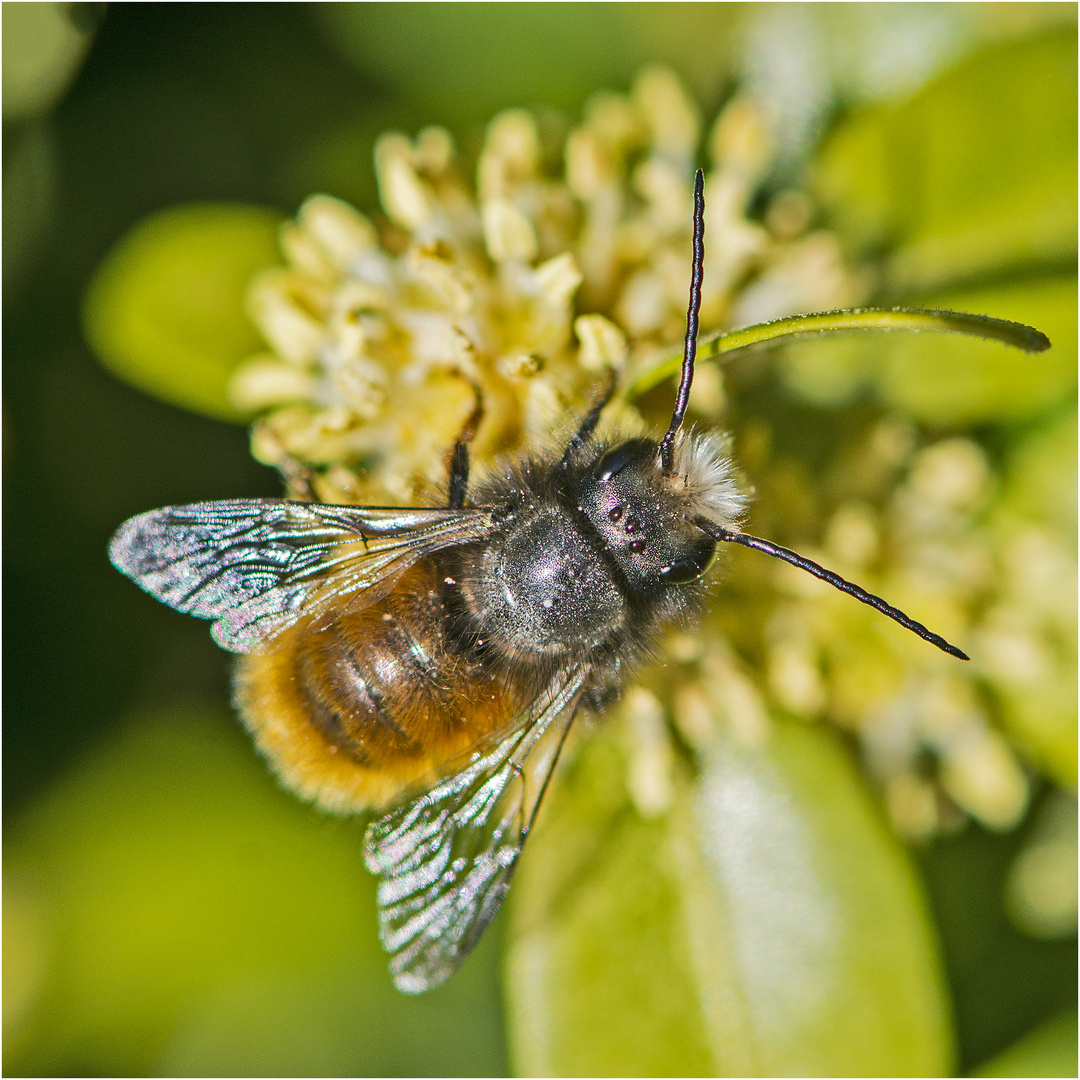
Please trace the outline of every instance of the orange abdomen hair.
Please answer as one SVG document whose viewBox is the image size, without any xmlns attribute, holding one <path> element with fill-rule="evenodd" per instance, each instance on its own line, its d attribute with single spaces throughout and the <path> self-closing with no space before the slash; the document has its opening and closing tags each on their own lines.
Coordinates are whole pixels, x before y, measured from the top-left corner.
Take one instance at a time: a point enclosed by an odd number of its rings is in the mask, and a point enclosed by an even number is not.
<svg viewBox="0 0 1080 1080">
<path fill-rule="evenodd" d="M 321 613 L 316 624 L 303 620 L 276 638 L 270 651 L 241 659 L 236 676 L 236 701 L 245 724 L 284 785 L 330 811 L 345 812 L 386 805 L 407 789 L 433 782 L 457 756 L 509 727 L 530 701 L 526 686 L 503 667 L 492 668 L 448 634 L 442 570 L 429 558 L 405 571 L 387 595 L 353 611 L 357 597 L 344 597 L 336 610 Z"/>
</svg>

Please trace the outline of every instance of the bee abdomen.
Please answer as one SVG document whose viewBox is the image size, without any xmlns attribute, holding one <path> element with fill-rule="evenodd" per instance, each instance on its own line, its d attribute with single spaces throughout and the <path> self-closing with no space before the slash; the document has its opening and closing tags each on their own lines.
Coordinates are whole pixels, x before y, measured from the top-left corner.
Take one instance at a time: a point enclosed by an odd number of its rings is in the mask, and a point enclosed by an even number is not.
<svg viewBox="0 0 1080 1080">
<path fill-rule="evenodd" d="M 395 721 L 379 685 L 378 666 L 386 667 L 385 651 L 374 645 L 374 649 L 383 656 L 366 656 L 366 665 L 353 649 L 338 625 L 330 628 L 330 641 L 310 640 L 299 650 L 296 660 L 297 679 L 300 692 L 308 707 L 311 721 L 331 743 L 360 763 L 371 761 L 371 747 L 376 743 L 399 753 L 416 754 L 418 746 Z M 371 671 L 370 662 L 376 660 L 376 672 Z"/>
<path fill-rule="evenodd" d="M 415 629 L 382 606 L 346 617 L 305 641 L 297 654 L 297 675 L 302 694 L 311 709 L 311 720 L 329 740 L 360 763 L 383 763 L 398 757 L 415 757 L 422 753 L 422 739 L 435 728 L 455 722 L 438 693 L 442 672 L 436 656 L 419 645 Z"/>
<path fill-rule="evenodd" d="M 511 725 L 535 692 L 531 683 L 480 655 L 460 636 L 450 632 L 444 580 L 447 571 L 431 560 L 424 560 L 405 572 L 387 595 L 355 610 L 345 596 L 337 607 L 284 632 L 269 650 L 243 657 L 236 676 L 236 703 L 257 744 L 286 785 L 330 810 L 349 811 L 388 803 L 402 791 L 435 780 L 447 763 Z"/>
</svg>

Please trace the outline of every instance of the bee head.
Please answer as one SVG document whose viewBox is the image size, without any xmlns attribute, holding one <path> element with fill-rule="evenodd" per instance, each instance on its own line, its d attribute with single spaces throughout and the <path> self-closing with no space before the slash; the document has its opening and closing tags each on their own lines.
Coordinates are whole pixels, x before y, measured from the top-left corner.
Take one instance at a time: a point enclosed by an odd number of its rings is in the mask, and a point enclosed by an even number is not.
<svg viewBox="0 0 1080 1080">
<path fill-rule="evenodd" d="M 734 481 L 730 460 L 723 454 L 723 440 L 711 435 L 680 436 L 675 443 L 672 470 L 663 466 L 661 444 L 649 438 L 635 438 L 598 451 L 590 465 L 579 474 L 577 495 L 580 505 L 632 587 L 641 588 L 686 584 L 701 576 L 711 561 L 717 542 L 694 522 L 703 518 L 726 527 L 738 523 L 745 502 Z"/>
<path fill-rule="evenodd" d="M 746 503 L 733 480 L 730 460 L 724 453 L 723 441 L 714 435 L 688 435 L 682 428 L 693 377 L 704 258 L 704 219 L 703 174 L 698 170 L 694 182 L 694 255 L 683 367 L 670 426 L 663 439 L 633 438 L 598 451 L 577 475 L 576 489 L 579 507 L 589 518 L 632 589 L 636 590 L 691 583 L 703 574 L 715 552 L 716 537 L 711 533 L 738 525 Z M 581 444 L 575 440 L 564 461 L 572 459 Z M 590 432 L 596 414 L 583 427 Z"/>
<path fill-rule="evenodd" d="M 737 543 L 792 564 L 874 608 L 954 657 L 969 659 L 962 651 L 888 603 L 811 560 L 777 544 L 742 532 L 739 526 L 746 502 L 733 480 L 730 459 L 724 455 L 721 441 L 712 436 L 689 435 L 683 428 L 695 366 L 704 255 L 704 179 L 700 168 L 694 180 L 693 261 L 682 371 L 670 425 L 660 442 L 638 437 L 595 451 L 590 459 L 585 452 L 603 403 L 592 411 L 568 448 L 562 462 L 565 469 L 576 463 L 578 470 L 572 485 L 578 511 L 588 515 L 612 560 L 616 563 L 631 594 L 646 601 L 658 601 L 667 586 L 685 585 L 699 578 L 711 560 L 717 541 Z"/>
</svg>

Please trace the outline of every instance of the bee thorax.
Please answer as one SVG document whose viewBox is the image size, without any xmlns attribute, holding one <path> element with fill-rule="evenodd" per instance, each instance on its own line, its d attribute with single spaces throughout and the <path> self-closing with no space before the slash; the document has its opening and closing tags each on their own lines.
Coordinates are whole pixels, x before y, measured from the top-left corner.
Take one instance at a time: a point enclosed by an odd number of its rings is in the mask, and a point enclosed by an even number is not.
<svg viewBox="0 0 1080 1080">
<path fill-rule="evenodd" d="M 625 603 L 608 567 L 568 513 L 560 508 L 547 508 L 531 513 L 511 527 L 503 542 L 484 551 L 469 601 L 476 623 L 487 628 L 492 641 L 519 656 L 559 656 L 596 647 L 608 641 L 621 625 Z"/>
</svg>

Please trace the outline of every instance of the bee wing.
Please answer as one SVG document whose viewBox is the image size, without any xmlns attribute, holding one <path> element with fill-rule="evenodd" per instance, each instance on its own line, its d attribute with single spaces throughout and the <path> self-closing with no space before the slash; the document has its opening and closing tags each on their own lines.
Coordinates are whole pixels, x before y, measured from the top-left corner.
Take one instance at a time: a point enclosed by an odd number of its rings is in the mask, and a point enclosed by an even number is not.
<svg viewBox="0 0 1080 1080">
<path fill-rule="evenodd" d="M 240 653 L 256 651 L 280 631 L 331 598 L 366 589 L 405 568 L 433 550 L 483 537 L 491 520 L 486 510 L 390 508 L 371 508 L 270 500 L 241 499 L 162 508 L 133 517 L 123 524 L 110 542 L 109 555 L 113 565 L 147 592 L 177 610 L 214 621 L 212 636 L 223 648 Z"/>
<path fill-rule="evenodd" d="M 391 957 L 390 968 L 395 985 L 405 993 L 421 993 L 442 983 L 463 963 L 502 904 L 516 863 L 574 715 L 584 675 L 579 669 L 562 678 L 497 746 L 426 793 L 370 824 L 365 839 L 365 862 L 371 871 L 382 876 L 377 893 L 380 940 Z"/>
</svg>

